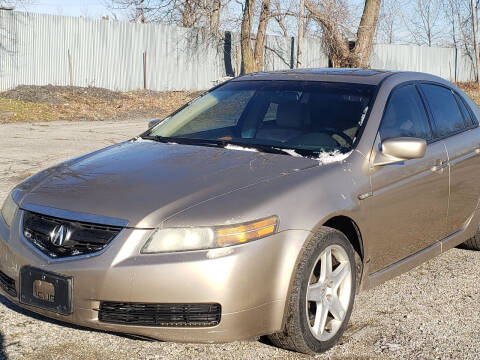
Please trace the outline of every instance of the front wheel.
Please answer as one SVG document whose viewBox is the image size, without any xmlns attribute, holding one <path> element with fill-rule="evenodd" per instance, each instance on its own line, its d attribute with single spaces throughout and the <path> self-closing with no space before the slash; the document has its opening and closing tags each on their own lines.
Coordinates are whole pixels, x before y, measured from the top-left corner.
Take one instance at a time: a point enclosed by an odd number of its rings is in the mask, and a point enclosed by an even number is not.
<svg viewBox="0 0 480 360">
<path fill-rule="evenodd" d="M 297 265 L 287 305 L 284 331 L 268 336 L 274 345 L 287 349 L 308 354 L 313 354 L 326 351 L 335 345 L 344 332 L 350 317 L 353 305 L 356 287 L 355 253 L 352 246 L 344 234 L 334 229 L 323 227 L 306 243 Z"/>
</svg>

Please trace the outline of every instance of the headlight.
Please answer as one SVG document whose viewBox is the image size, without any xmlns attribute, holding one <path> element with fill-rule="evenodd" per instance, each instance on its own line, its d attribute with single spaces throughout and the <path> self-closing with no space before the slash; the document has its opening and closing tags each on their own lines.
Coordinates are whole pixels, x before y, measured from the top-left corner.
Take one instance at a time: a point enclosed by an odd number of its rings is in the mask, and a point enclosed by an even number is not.
<svg viewBox="0 0 480 360">
<path fill-rule="evenodd" d="M 152 234 L 142 250 L 142 253 L 150 253 L 173 252 L 195 250 L 223 247 L 244 243 L 262 238 L 277 232 L 278 218 L 274 216 L 251 222 L 229 226 L 188 228 L 173 228 L 157 230 Z"/>
<path fill-rule="evenodd" d="M 4 220 L 8 227 L 11 227 L 12 224 L 18 207 L 12 197 L 12 193 L 10 193 L 7 197 L 3 204 L 1 211 L 1 214 Z"/>
</svg>

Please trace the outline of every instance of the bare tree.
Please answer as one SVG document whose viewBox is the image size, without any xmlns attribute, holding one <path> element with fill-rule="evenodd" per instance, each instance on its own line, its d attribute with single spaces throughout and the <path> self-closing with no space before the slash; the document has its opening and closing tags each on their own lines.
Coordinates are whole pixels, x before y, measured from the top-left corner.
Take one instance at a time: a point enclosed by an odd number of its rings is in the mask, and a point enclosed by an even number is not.
<svg viewBox="0 0 480 360">
<path fill-rule="evenodd" d="M 254 13 L 255 0 L 245 0 L 245 4 L 243 10 L 243 15 L 241 25 L 241 31 L 240 38 L 241 44 L 242 64 L 243 72 L 248 73 L 255 72 L 255 62 L 251 45 L 252 30 Z"/>
<path fill-rule="evenodd" d="M 0 9 L 8 9 L 8 10 L 12 9 L 12 10 L 17 7 L 21 8 L 25 8 L 26 5 L 28 5 L 32 4 L 32 0 L 0 0 Z"/>
<path fill-rule="evenodd" d="M 255 0 L 246 0 L 244 6 L 241 27 L 241 36 L 242 67 L 244 73 L 250 73 L 263 70 L 265 41 L 268 22 L 271 17 L 270 6 L 270 0 L 262 0 L 261 5 L 261 10 L 259 18 L 254 50 L 252 50 L 251 42 L 252 38 L 252 30 L 254 15 Z"/>
<path fill-rule="evenodd" d="M 448 23 L 449 33 L 449 37 L 451 37 L 451 43 L 454 48 L 458 48 L 458 39 L 457 35 L 458 31 L 458 26 L 457 22 L 459 9 L 458 7 L 459 3 L 459 0 L 443 0 L 441 5 L 445 16 L 446 22 Z"/>
<path fill-rule="evenodd" d="M 212 2 L 212 6 L 211 13 L 209 13 L 209 25 L 210 29 L 214 34 L 214 35 L 218 36 L 219 32 L 220 22 L 221 4 L 221 0 L 213 0 Z"/>
<path fill-rule="evenodd" d="M 182 20 L 181 25 L 188 28 L 193 27 L 198 24 L 200 20 L 204 15 L 201 10 L 201 2 L 194 0 L 185 0 L 183 1 L 175 1 L 174 4 L 175 8 L 181 15 Z"/>
<path fill-rule="evenodd" d="M 475 43 L 479 43 L 474 40 L 474 34 L 477 33 L 473 30 L 474 26 L 474 15 L 478 12 L 472 9 L 472 0 L 442 0 L 442 6 L 447 23 L 449 25 L 447 31 L 451 40 L 448 44 L 453 46 L 464 54 L 470 59 L 476 74 L 479 72 L 476 66 Z M 478 6 L 478 0 L 476 0 L 474 5 Z"/>
<path fill-rule="evenodd" d="M 270 11 L 270 0 L 262 0 L 261 5 L 261 9 L 256 39 L 255 41 L 254 54 L 256 69 L 256 71 L 263 71 L 264 61 L 264 54 L 266 34 L 267 29 L 269 20 L 271 16 Z"/>
<path fill-rule="evenodd" d="M 276 22 L 279 27 L 281 31 L 281 35 L 285 37 L 289 35 L 290 30 L 287 22 L 287 18 L 293 14 L 293 13 L 286 2 L 282 0 L 272 0 L 271 3 L 271 18 Z"/>
<path fill-rule="evenodd" d="M 305 25 L 305 0 L 300 0 L 298 19 L 298 29 L 297 50 L 297 60 L 296 67 L 301 69 L 302 65 L 302 59 L 304 31 Z"/>
<path fill-rule="evenodd" d="M 138 0 L 136 6 L 135 22 L 144 23 L 146 23 L 145 10 L 145 0 Z"/>
<path fill-rule="evenodd" d="M 404 19 L 404 23 L 410 34 L 414 43 L 418 45 L 426 45 L 431 46 L 441 38 L 444 34 L 441 22 L 441 5 L 439 0 L 417 0 L 414 6 Z"/>
<path fill-rule="evenodd" d="M 108 0 L 107 6 L 113 10 L 121 10 L 127 12 L 131 21 L 140 22 L 160 22 L 188 27 L 203 27 L 207 28 L 213 33 L 217 34 L 219 30 L 222 5 L 222 0 Z"/>
<path fill-rule="evenodd" d="M 480 86 L 480 57 L 478 39 L 478 1 L 476 0 L 471 0 L 472 19 L 473 29 L 473 39 L 475 58 L 475 62 L 477 73 L 477 82 Z"/>
<path fill-rule="evenodd" d="M 319 23 L 322 29 L 324 41 L 329 54 L 330 59 L 334 67 L 366 67 L 372 47 L 380 8 L 381 0 L 365 0 L 363 11 L 356 33 L 356 38 L 352 47 L 350 42 L 352 35 L 347 27 L 345 26 L 349 12 L 348 5 L 345 0 L 305 0 L 305 4 L 312 17 Z"/>
<path fill-rule="evenodd" d="M 402 1 L 396 0 L 383 0 L 381 6 L 379 16 L 377 29 L 376 36 L 377 41 L 383 43 L 391 44 L 395 43 L 398 37 L 397 33 L 399 32 L 399 20 L 401 17 L 403 4 Z"/>
</svg>

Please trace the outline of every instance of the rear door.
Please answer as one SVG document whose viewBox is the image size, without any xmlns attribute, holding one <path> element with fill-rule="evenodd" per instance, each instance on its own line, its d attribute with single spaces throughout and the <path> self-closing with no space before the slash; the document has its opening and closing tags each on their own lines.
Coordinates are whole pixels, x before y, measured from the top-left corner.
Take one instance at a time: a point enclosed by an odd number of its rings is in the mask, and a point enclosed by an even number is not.
<svg viewBox="0 0 480 360">
<path fill-rule="evenodd" d="M 444 139 L 448 152 L 450 176 L 450 195 L 447 222 L 447 233 L 451 234 L 462 229 L 473 213 L 476 208 L 480 193 L 480 130 L 476 119 L 471 110 L 461 97 L 451 89 L 437 84 L 425 83 L 420 86 L 425 99 L 434 120 L 436 136 Z"/>
<path fill-rule="evenodd" d="M 372 185 L 372 196 L 365 200 L 369 215 L 369 223 L 376 235 L 372 245 L 369 271 L 373 273 L 428 247 L 446 235 L 446 225 L 449 189 L 446 147 L 443 141 L 434 141 L 432 130 L 425 107 L 415 84 L 407 84 L 393 90 L 388 101 L 374 146 L 377 151 L 381 151 L 381 142 L 389 138 L 402 137 L 413 137 L 426 139 L 428 144 L 425 157 L 377 167 L 371 177 Z"/>
</svg>

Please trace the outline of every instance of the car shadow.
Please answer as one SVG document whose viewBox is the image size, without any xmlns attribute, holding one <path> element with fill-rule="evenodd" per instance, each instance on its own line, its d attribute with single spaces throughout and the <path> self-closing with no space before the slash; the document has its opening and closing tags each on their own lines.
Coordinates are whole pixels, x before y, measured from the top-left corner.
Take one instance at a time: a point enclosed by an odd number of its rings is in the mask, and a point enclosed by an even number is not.
<svg viewBox="0 0 480 360">
<path fill-rule="evenodd" d="M 8 360 L 7 355 L 5 351 L 4 344 L 4 338 L 2 332 L 0 332 L 0 360 Z"/>
<path fill-rule="evenodd" d="M 475 252 L 478 250 L 474 250 L 469 248 L 463 243 L 458 245 L 457 244 L 456 248 L 462 250 L 470 252 Z"/>
<path fill-rule="evenodd" d="M 149 342 L 158 341 L 160 340 L 152 339 L 147 337 L 131 334 L 126 334 L 109 331 L 90 328 L 69 323 L 54 319 L 38 314 L 26 309 L 20 307 L 10 301 L 6 298 L 0 294 L 0 304 L 4 306 L 10 310 L 23 315 L 40 321 L 45 322 L 72 329 L 91 332 L 103 333 L 134 340 L 145 341 Z M 0 331 L 0 360 L 5 360 L 2 356 L 2 335 Z M 4 355 L 6 360 L 6 355 Z"/>
</svg>

